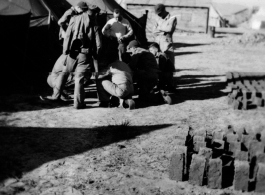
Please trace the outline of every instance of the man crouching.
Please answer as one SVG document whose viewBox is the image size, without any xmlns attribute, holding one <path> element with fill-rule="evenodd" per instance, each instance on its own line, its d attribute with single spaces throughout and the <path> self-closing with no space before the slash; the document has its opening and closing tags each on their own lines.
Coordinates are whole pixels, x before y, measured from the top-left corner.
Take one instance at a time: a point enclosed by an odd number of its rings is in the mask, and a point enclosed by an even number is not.
<svg viewBox="0 0 265 195">
<path fill-rule="evenodd" d="M 134 109 L 135 107 L 135 103 L 132 99 L 132 94 L 133 96 L 134 90 L 132 76 L 132 72 L 128 65 L 127 64 L 123 62 L 118 60 L 118 55 L 114 57 L 117 59 L 107 67 L 105 71 L 103 71 L 104 73 L 98 75 L 95 79 L 96 79 L 97 89 L 99 101 L 96 106 L 103 107 L 108 107 L 109 105 L 111 96 L 113 96 L 118 97 L 120 101 L 120 106 L 118 107 L 122 107 L 126 106 L 130 109 Z"/>
</svg>

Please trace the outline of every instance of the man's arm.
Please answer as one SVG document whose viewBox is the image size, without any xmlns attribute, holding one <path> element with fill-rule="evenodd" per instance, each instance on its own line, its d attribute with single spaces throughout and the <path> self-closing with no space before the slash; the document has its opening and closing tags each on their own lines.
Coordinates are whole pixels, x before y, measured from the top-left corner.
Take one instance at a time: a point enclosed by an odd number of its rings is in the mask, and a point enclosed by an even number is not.
<svg viewBox="0 0 265 195">
<path fill-rule="evenodd" d="M 111 73 L 109 69 L 104 71 L 98 72 L 94 72 L 94 73 L 91 78 L 92 79 L 102 79 L 106 78 L 111 75 Z"/>
<path fill-rule="evenodd" d="M 98 60 L 93 57 L 93 61 L 95 72 L 98 72 L 99 68 L 98 70 Z"/>
<path fill-rule="evenodd" d="M 58 24 L 61 28 L 62 27 L 63 30 L 66 31 L 68 24 L 71 18 L 74 14 L 75 12 L 73 7 L 72 7 L 66 11 L 63 16 L 59 19 Z"/>
<path fill-rule="evenodd" d="M 100 72 L 100 74 L 99 74 L 97 79 L 103 79 L 111 75 L 111 74 L 110 70 L 105 71 L 107 72 Z"/>
<path fill-rule="evenodd" d="M 160 32 L 158 29 L 158 22 L 156 21 L 154 21 L 154 24 L 153 29 L 152 29 L 154 34 Z"/>
<path fill-rule="evenodd" d="M 110 35 L 111 34 L 107 31 L 109 31 L 111 27 L 111 23 L 110 25 L 109 20 L 104 26 L 102 29 L 102 34 L 105 36 L 109 37 Z"/>
<path fill-rule="evenodd" d="M 160 71 L 164 71 L 166 67 L 167 61 L 166 57 L 162 55 L 160 55 L 158 59 L 158 64 Z"/>
<path fill-rule="evenodd" d="M 127 19 L 126 22 L 126 27 L 127 33 L 122 37 L 124 38 L 128 38 L 132 36 L 133 34 L 133 30 L 129 21 Z"/>
<path fill-rule="evenodd" d="M 174 16 L 168 19 L 168 20 L 164 22 L 159 26 L 158 27 L 157 29 L 160 31 L 161 31 L 169 33 L 174 31 L 177 23 L 177 18 Z"/>
<path fill-rule="evenodd" d="M 130 64 L 128 64 L 132 71 L 136 71 L 137 70 L 137 66 L 140 55 L 139 53 L 132 55 L 131 60 L 129 63 Z"/>
</svg>

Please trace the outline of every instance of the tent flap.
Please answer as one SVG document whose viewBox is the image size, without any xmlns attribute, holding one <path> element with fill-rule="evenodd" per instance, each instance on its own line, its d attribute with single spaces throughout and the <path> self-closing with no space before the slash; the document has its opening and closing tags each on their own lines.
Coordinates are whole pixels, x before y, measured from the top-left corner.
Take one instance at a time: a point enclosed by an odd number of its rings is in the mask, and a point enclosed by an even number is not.
<svg viewBox="0 0 265 195">
<path fill-rule="evenodd" d="M 0 15 L 22 15 L 30 12 L 31 6 L 29 0 L 1 0 L 0 3 Z"/>
</svg>

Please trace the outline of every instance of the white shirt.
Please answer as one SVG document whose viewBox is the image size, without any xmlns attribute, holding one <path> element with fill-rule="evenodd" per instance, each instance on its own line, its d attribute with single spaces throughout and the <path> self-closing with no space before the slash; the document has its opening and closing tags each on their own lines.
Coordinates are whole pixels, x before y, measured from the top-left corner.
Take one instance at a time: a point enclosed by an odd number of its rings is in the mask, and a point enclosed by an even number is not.
<svg viewBox="0 0 265 195">
<path fill-rule="evenodd" d="M 102 34 L 108 36 L 116 37 L 118 38 L 125 35 L 126 36 L 128 37 L 132 35 L 133 33 L 132 27 L 131 26 L 128 20 L 124 18 L 121 19 L 121 21 L 118 21 L 114 18 L 112 18 L 106 23 L 102 30 Z"/>
</svg>

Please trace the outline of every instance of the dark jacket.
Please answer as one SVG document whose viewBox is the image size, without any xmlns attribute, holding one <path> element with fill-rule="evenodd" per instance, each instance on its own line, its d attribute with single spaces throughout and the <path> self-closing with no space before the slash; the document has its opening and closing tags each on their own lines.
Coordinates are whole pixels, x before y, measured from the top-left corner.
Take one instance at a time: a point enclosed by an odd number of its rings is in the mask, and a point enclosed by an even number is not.
<svg viewBox="0 0 265 195">
<path fill-rule="evenodd" d="M 159 70 L 157 62 L 153 54 L 149 52 L 149 51 L 139 47 L 136 50 L 135 55 L 134 53 L 131 57 L 131 60 L 129 64 L 130 68 L 135 71 L 140 70 L 142 70 L 150 72 L 159 72 Z"/>
<path fill-rule="evenodd" d="M 66 36 L 64 40 L 63 47 L 63 54 L 69 54 L 71 49 L 77 50 L 77 49 L 81 50 L 78 52 L 82 52 L 83 50 L 87 50 L 90 55 L 94 56 L 95 60 L 97 57 L 97 52 L 96 35 L 95 35 L 93 22 L 91 22 L 91 13 L 89 10 L 84 12 L 77 15 L 72 16 L 70 20 L 69 25 L 66 32 Z M 79 44 L 75 44 L 75 48 L 73 48 L 73 44 L 74 42 Z"/>
</svg>

